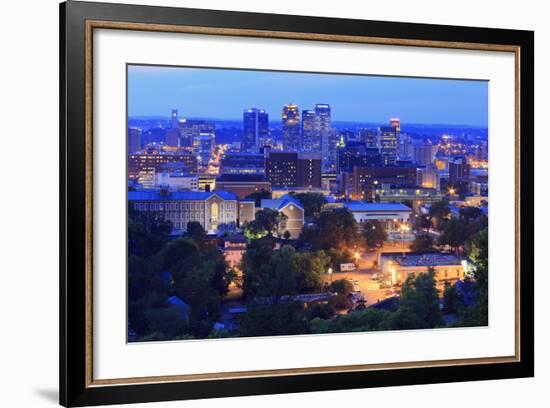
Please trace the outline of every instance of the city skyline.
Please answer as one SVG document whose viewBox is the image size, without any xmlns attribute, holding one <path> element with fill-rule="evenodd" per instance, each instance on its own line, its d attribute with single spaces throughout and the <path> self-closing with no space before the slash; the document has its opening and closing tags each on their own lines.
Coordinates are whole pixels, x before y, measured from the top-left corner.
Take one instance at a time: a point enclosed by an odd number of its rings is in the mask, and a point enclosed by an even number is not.
<svg viewBox="0 0 550 408">
<path fill-rule="evenodd" d="M 172 108 L 177 108 L 181 117 L 196 118 L 215 118 L 221 120 L 241 120 L 243 109 L 252 108 L 265 109 L 270 117 L 270 123 L 280 123 L 283 105 L 295 103 L 300 111 L 314 109 L 316 103 L 327 103 L 331 105 L 333 121 L 382 123 L 395 116 L 400 117 L 403 123 L 459 125 L 481 127 L 488 127 L 488 82 L 482 81 L 393 77 L 359 75 L 261 71 L 246 70 L 128 65 L 128 117 L 153 116 L 164 117 Z"/>
</svg>

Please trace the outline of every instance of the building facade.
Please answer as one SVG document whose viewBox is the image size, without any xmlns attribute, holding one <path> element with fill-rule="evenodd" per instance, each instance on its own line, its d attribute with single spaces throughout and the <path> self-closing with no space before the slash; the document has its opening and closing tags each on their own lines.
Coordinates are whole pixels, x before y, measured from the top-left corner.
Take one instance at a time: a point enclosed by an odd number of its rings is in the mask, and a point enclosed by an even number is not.
<svg viewBox="0 0 550 408">
<path fill-rule="evenodd" d="M 265 110 L 256 108 L 251 108 L 243 111 L 243 138 L 241 147 L 243 151 L 257 151 L 269 137 L 269 132 L 268 115 Z"/>
<path fill-rule="evenodd" d="M 282 123 L 283 143 L 283 147 L 285 150 L 296 151 L 301 150 L 300 118 L 300 114 L 299 107 L 294 104 L 287 104 L 283 106 L 282 113 Z"/>
<path fill-rule="evenodd" d="M 287 231 L 289 232 L 291 239 L 297 239 L 300 235 L 304 225 L 304 209 L 300 202 L 289 195 L 286 195 L 277 199 L 267 199 L 261 200 L 260 208 L 264 209 L 268 208 L 277 211 L 285 216 L 285 221 L 279 226 L 278 233 L 282 236 Z"/>
<path fill-rule="evenodd" d="M 379 134 L 379 140 L 380 152 L 382 156 L 383 162 L 386 166 L 395 164 L 398 154 L 398 137 L 397 132 L 395 128 L 390 126 L 388 127 L 380 127 Z"/>
<path fill-rule="evenodd" d="M 314 110 L 302 110 L 302 147 L 304 151 L 317 152 L 321 151 L 321 146 L 320 135 L 316 128 L 315 120 L 316 116 Z"/>
<path fill-rule="evenodd" d="M 173 232 L 185 232 L 187 228 L 187 222 L 198 221 L 208 233 L 216 233 L 234 230 L 237 226 L 238 202 L 235 194 L 223 191 L 215 192 L 172 192 L 162 190 L 158 191 L 128 191 L 128 203 L 134 210 L 157 213 L 172 224 Z"/>
</svg>

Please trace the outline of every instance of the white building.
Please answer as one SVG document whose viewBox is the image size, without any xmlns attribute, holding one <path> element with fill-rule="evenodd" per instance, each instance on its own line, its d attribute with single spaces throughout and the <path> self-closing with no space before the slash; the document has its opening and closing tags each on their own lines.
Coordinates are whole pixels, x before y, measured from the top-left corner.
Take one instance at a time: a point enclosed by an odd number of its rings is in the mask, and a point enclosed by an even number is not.
<svg viewBox="0 0 550 408">
<path fill-rule="evenodd" d="M 199 184 L 198 175 L 194 174 L 178 173 L 173 173 L 164 171 L 166 172 L 157 173 L 155 176 L 155 186 L 160 187 L 167 188 L 172 191 L 199 191 Z"/>
<path fill-rule="evenodd" d="M 401 203 L 345 203 L 344 206 L 349 209 L 358 223 L 363 224 L 369 221 L 378 221 L 385 225 L 389 241 L 398 241 L 400 240 L 409 241 L 415 238 L 411 231 L 410 219 L 412 214 L 412 209 Z"/>
</svg>

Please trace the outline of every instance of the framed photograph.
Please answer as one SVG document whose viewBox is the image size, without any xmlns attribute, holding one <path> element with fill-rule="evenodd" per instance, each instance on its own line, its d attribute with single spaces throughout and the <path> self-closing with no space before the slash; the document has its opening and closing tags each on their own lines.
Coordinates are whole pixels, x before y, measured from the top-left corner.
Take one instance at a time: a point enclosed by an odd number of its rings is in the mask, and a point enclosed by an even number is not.
<svg viewBox="0 0 550 408">
<path fill-rule="evenodd" d="M 523 377 L 534 376 L 533 166 L 534 32 L 525 31 L 68 1 L 60 6 L 61 247 L 60 260 L 60 404 L 79 406 Z"/>
</svg>

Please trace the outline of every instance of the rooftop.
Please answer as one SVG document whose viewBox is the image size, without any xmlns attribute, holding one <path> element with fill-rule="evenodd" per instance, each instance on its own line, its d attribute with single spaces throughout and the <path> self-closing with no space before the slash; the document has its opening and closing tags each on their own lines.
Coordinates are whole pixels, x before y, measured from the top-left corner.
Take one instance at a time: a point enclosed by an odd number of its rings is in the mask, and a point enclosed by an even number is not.
<svg viewBox="0 0 550 408">
<path fill-rule="evenodd" d="M 431 253 L 408 253 L 404 254 L 398 253 L 382 253 L 381 257 L 402 266 L 408 267 L 409 266 L 424 266 L 428 267 L 432 266 L 455 265 L 461 265 L 461 260 L 453 254 Z"/>
<path fill-rule="evenodd" d="M 186 201 L 190 200 L 197 201 L 206 200 L 215 195 L 216 195 L 225 200 L 237 200 L 237 196 L 233 192 L 223 191 L 203 192 L 183 191 L 162 193 L 160 190 L 150 190 L 146 191 L 128 191 L 128 201 Z"/>
<path fill-rule="evenodd" d="M 406 211 L 410 213 L 411 209 L 405 205 L 401 203 L 364 203 L 361 202 L 357 203 L 346 203 L 343 205 L 353 211 Z"/>
<path fill-rule="evenodd" d="M 280 210 L 286 206 L 291 203 L 303 210 L 303 207 L 300 202 L 288 194 L 283 196 L 278 199 L 262 199 L 260 207 L 263 208 L 268 208 L 276 210 Z"/>
</svg>

